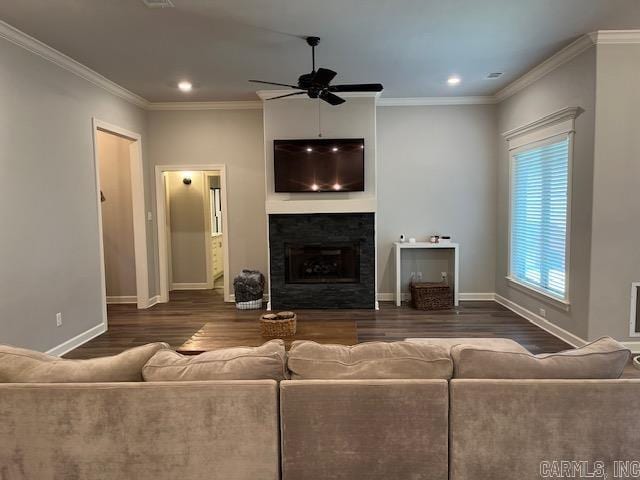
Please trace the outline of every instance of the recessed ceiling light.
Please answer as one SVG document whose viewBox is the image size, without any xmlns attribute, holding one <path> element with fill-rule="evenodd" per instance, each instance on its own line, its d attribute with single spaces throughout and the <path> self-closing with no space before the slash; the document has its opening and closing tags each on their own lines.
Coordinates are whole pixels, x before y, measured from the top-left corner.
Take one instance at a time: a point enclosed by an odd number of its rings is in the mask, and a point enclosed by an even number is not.
<svg viewBox="0 0 640 480">
<path fill-rule="evenodd" d="M 311 187 L 311 188 L 313 191 L 317 191 L 319 188 L 317 184 L 313 184 Z"/>
<path fill-rule="evenodd" d="M 332 152 L 336 152 L 338 151 L 338 147 L 332 147 Z"/>
<path fill-rule="evenodd" d="M 182 81 L 178 83 L 178 87 L 181 91 L 186 92 L 190 92 L 192 89 L 192 83 L 187 81 Z"/>
<path fill-rule="evenodd" d="M 311 152 L 314 150 L 310 147 L 307 147 L 306 150 L 307 152 Z"/>
<path fill-rule="evenodd" d="M 341 185 L 337 183 L 333 185 L 333 189 L 335 190 L 339 190 L 341 189 Z"/>
<path fill-rule="evenodd" d="M 450 85 L 456 85 L 460 83 L 461 81 L 460 77 L 453 75 L 448 78 L 447 83 Z"/>
</svg>

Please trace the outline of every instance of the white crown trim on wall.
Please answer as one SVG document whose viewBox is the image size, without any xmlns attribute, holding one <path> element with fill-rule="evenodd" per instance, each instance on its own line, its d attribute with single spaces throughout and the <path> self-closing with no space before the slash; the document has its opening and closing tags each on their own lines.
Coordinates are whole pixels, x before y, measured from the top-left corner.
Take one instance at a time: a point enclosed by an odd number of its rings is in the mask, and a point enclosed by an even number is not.
<svg viewBox="0 0 640 480">
<path fill-rule="evenodd" d="M 500 102 L 520 91 L 559 67 L 568 62 L 594 45 L 594 43 L 590 35 L 584 35 L 530 70 L 519 78 L 502 89 L 495 94 L 496 101 Z"/>
<path fill-rule="evenodd" d="M 172 111 L 181 110 L 186 111 L 209 110 L 247 110 L 262 109 L 262 101 L 213 101 L 209 102 L 152 102 L 147 107 L 148 110 L 159 111 Z"/>
<path fill-rule="evenodd" d="M 0 20 L 0 38 L 4 38 L 9 41 L 55 64 L 101 88 L 140 107 L 146 108 L 149 103 L 147 100 L 131 92 L 68 56 L 6 23 Z"/>
<path fill-rule="evenodd" d="M 498 102 L 494 96 L 459 96 L 457 97 L 424 97 L 402 98 L 380 98 L 377 103 L 377 105 L 382 107 L 397 106 L 436 106 L 441 105 L 445 106 L 452 105 L 464 105 L 487 104 L 494 104 Z"/>
<path fill-rule="evenodd" d="M 600 30 L 588 34 L 594 44 L 640 44 L 640 30 Z"/>
</svg>

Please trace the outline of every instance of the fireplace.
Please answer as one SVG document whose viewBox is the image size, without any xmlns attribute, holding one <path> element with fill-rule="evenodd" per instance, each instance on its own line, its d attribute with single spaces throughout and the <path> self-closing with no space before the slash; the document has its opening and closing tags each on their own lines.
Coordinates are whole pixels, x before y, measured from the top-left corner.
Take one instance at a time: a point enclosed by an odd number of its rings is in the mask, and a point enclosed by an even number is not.
<svg viewBox="0 0 640 480">
<path fill-rule="evenodd" d="M 271 309 L 292 310 L 302 308 L 375 308 L 375 215 L 371 213 L 345 213 L 335 214 L 324 213 L 320 214 L 269 214 L 270 297 Z"/>
<path fill-rule="evenodd" d="M 359 267 L 360 261 L 360 246 L 359 242 L 348 244 L 323 244 L 317 245 L 285 244 L 285 283 L 293 284 L 300 283 L 358 283 L 360 279 Z"/>
</svg>

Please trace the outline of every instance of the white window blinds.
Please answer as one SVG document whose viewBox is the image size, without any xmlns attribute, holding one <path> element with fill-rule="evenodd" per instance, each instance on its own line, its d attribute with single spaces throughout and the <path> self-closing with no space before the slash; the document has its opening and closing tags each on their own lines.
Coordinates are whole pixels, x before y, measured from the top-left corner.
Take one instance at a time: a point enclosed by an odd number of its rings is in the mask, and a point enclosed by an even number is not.
<svg viewBox="0 0 640 480">
<path fill-rule="evenodd" d="M 566 253 L 569 157 L 569 138 L 566 136 L 560 140 L 531 148 L 523 147 L 514 152 L 512 158 L 510 273 L 512 279 L 563 300 L 567 298 L 566 285 Z"/>
</svg>

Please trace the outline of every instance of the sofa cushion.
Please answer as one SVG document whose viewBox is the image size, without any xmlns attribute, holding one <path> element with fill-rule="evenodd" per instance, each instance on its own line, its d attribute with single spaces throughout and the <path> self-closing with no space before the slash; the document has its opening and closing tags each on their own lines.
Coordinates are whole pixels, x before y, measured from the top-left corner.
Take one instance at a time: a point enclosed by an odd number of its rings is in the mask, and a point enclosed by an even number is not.
<svg viewBox="0 0 640 480">
<path fill-rule="evenodd" d="M 290 349 L 287 363 L 292 379 L 451 379 L 453 366 L 446 350 L 442 346 L 403 342 L 369 342 L 351 346 L 319 344 L 311 341 L 294 341 Z"/>
<path fill-rule="evenodd" d="M 475 347 L 480 347 L 484 349 L 495 351 L 500 351 L 530 353 L 527 349 L 514 340 L 503 338 L 485 338 L 463 337 L 455 338 L 408 338 L 404 340 L 413 343 L 436 345 L 444 347 L 449 355 L 452 348 L 457 345 L 465 345 Z"/>
<path fill-rule="evenodd" d="M 610 337 L 604 337 L 582 347 L 557 353 L 536 355 L 530 353 L 495 351 L 486 348 L 463 345 L 454 346 L 451 351 L 455 371 L 454 378 L 505 379 L 615 379 L 620 377 L 630 357 L 630 351 L 621 344 Z"/>
<path fill-rule="evenodd" d="M 160 351 L 150 359 L 143 369 L 143 376 L 145 381 L 194 381 L 217 380 L 282 380 L 286 378 L 286 370 L 285 363 L 286 353 L 284 343 L 280 338 L 265 343 L 258 347 L 235 347 L 209 351 L 195 356 L 183 355 L 171 350 Z"/>
<path fill-rule="evenodd" d="M 129 349 L 117 355 L 83 360 L 63 359 L 38 352 L 21 348 L 9 346 L 0 346 L 0 382 L 7 383 L 76 383 L 99 382 L 129 382 L 142 381 L 142 368 L 155 353 L 170 348 L 167 343 L 151 343 Z"/>
</svg>

